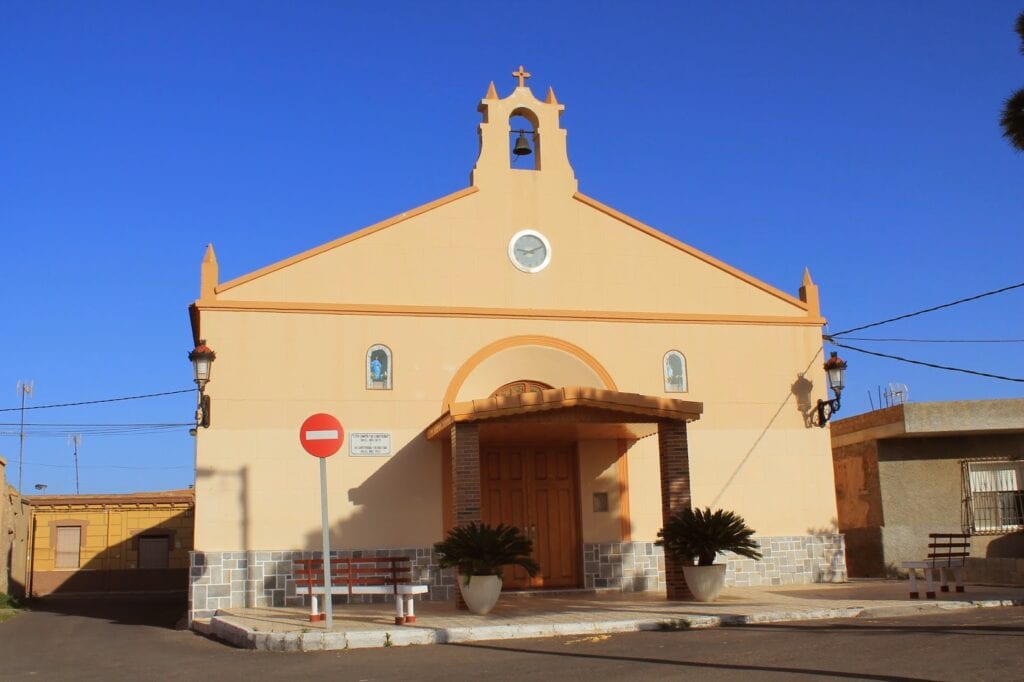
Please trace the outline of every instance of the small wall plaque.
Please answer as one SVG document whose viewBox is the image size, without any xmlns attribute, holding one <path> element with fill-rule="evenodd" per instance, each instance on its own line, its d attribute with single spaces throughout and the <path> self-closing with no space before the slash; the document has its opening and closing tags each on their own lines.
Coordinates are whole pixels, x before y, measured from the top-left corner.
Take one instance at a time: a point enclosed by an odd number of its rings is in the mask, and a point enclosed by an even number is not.
<svg viewBox="0 0 1024 682">
<path fill-rule="evenodd" d="M 595 492 L 593 495 L 593 512 L 609 512 L 609 504 L 608 493 L 604 492 Z"/>
<path fill-rule="evenodd" d="M 392 454 L 391 436 L 391 432 L 351 432 L 349 436 L 350 456 L 388 456 Z"/>
</svg>

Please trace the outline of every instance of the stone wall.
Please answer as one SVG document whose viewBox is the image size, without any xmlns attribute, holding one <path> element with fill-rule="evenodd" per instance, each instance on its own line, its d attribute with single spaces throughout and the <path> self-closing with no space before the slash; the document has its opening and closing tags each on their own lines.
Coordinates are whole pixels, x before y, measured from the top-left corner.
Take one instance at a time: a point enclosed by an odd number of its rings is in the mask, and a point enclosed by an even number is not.
<svg viewBox="0 0 1024 682">
<path fill-rule="evenodd" d="M 28 503 L 13 486 L 8 485 L 6 481 L 6 461 L 0 456 L 0 593 L 6 593 L 18 598 L 26 597 L 27 575 L 27 551 L 29 544 L 29 523 L 30 509 Z"/>
<path fill-rule="evenodd" d="M 296 582 L 292 575 L 294 559 L 320 558 L 321 552 L 296 551 L 203 552 L 192 552 L 189 597 L 189 619 L 212 617 L 218 609 L 260 607 L 309 606 L 308 597 L 296 595 Z M 758 562 L 730 554 L 726 556 L 727 573 L 726 584 L 730 586 L 762 586 L 825 582 L 846 582 L 844 541 L 841 534 L 829 535 L 765 537 L 756 538 L 765 557 Z M 652 542 L 625 542 L 600 544 L 585 544 L 583 550 L 584 587 L 588 589 L 616 589 L 628 592 L 665 590 L 664 551 Z M 412 560 L 412 579 L 428 586 L 430 592 L 424 597 L 435 602 L 455 599 L 457 588 L 453 571 L 440 569 L 434 552 L 429 547 L 379 550 L 331 551 L 332 558 L 373 556 L 409 556 Z M 334 595 L 338 604 L 385 602 L 389 597 L 384 595 Z"/>
<path fill-rule="evenodd" d="M 726 585 L 746 587 L 826 582 L 845 582 L 847 578 L 845 560 L 844 537 L 840 534 L 826 535 L 783 536 L 755 538 L 764 557 L 759 562 L 730 553 L 726 555 Z M 664 553 L 662 548 L 651 542 L 623 542 L 584 545 L 584 586 L 591 589 L 611 588 L 629 592 L 665 589 Z"/>
<path fill-rule="evenodd" d="M 262 607 L 309 606 L 309 597 L 296 595 L 296 582 L 293 576 L 293 561 L 297 559 L 320 559 L 322 552 L 298 551 L 253 551 L 205 552 L 196 551 L 191 553 L 191 562 L 189 598 L 189 620 L 212 617 L 218 609 Z M 451 571 L 441 571 L 432 549 L 427 548 L 409 549 L 331 551 L 332 558 L 357 558 L 367 556 L 406 556 L 412 559 L 412 580 L 429 586 L 428 600 L 443 601 L 454 599 L 456 590 L 455 577 Z M 384 602 L 389 598 L 385 595 L 333 595 L 334 603 L 363 603 Z"/>
</svg>

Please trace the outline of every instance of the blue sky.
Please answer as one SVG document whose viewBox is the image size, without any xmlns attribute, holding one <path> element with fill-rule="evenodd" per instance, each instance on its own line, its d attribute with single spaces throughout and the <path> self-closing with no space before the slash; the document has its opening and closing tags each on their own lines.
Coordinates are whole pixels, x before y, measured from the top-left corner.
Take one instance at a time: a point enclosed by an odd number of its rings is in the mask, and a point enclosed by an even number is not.
<svg viewBox="0 0 1024 682">
<path fill-rule="evenodd" d="M 493 79 L 503 97 L 515 84 L 510 72 L 523 63 L 539 96 L 551 85 L 567 108 L 562 120 L 581 191 L 788 292 L 796 293 L 805 266 L 820 286 L 823 311 L 837 331 L 1024 281 L 1024 158 L 1002 140 L 997 122 L 1002 100 L 1024 85 L 1024 60 L 1013 27 L 1021 2 L 637 2 L 394 2 L 386 4 L 329 2 L 91 3 L 6 1 L 0 5 L 0 228 L 4 285 L 0 345 L 0 408 L 18 407 L 17 381 L 35 380 L 29 406 L 190 389 L 188 304 L 197 297 L 199 266 L 206 243 L 215 243 L 223 282 L 466 186 L 477 151 L 477 103 Z M 71 450 L 63 430 L 85 433 L 80 450 L 81 492 L 113 492 L 184 487 L 192 481 L 193 442 L 186 429 L 115 436 L 92 435 L 88 426 L 68 426 L 26 438 L 24 488 L 45 482 L 50 493 L 75 492 Z M 867 411 L 888 382 L 903 382 L 917 401 L 1024 397 L 1024 384 L 938 371 L 841 350 L 850 365 L 842 415 Z M 937 339 L 1023 339 L 1024 289 L 863 332 L 859 336 Z M 195 397 L 179 396 L 26 412 L 29 424 L 187 423 Z M 928 344 L 857 342 L 873 351 L 1024 378 L 1024 344 Z M 19 412 L 0 412 L 0 452 L 17 480 Z"/>
</svg>

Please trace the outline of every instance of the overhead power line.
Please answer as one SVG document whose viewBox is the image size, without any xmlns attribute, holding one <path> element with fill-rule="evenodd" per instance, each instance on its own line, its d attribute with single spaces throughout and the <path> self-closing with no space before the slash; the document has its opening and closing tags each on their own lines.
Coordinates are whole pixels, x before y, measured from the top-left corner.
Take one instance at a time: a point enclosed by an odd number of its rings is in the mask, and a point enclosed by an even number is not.
<svg viewBox="0 0 1024 682">
<path fill-rule="evenodd" d="M 1017 378 L 999 375 L 943 365 L 910 359 L 899 356 L 858 348 L 850 345 L 831 340 L 832 345 L 842 348 L 866 354 L 933 368 L 963 373 L 978 376 L 1020 383 L 1024 383 L 1024 378 Z"/>
<path fill-rule="evenodd" d="M 37 422 L 25 422 L 23 426 L 30 427 L 57 427 L 79 429 L 83 428 L 98 427 L 106 428 L 115 427 L 158 427 L 177 426 L 194 425 L 190 422 L 127 423 L 69 423 Z M 0 422 L 0 426 L 7 426 L 18 425 L 20 422 Z"/>
<path fill-rule="evenodd" d="M 95 464 L 97 465 L 82 465 L 81 468 L 94 469 L 113 469 L 136 470 L 164 470 L 191 469 L 193 465 L 165 466 L 135 466 Z M 50 468 L 63 468 L 61 469 L 73 468 L 73 465 L 67 464 L 51 464 L 36 462 L 24 462 L 27 465 Z"/>
<path fill-rule="evenodd" d="M 28 407 L 0 408 L 0 412 L 8 412 L 22 410 L 35 410 L 76 406 L 115 402 L 133 400 L 151 398 L 172 395 L 193 392 L 194 388 L 180 390 L 163 392 L 95 400 L 33 406 Z"/>
<path fill-rule="evenodd" d="M 931 343 L 938 344 L 995 344 L 1018 343 L 1024 343 L 1024 339 L 927 339 L 905 338 L 882 338 L 874 337 L 842 336 L 843 340 L 849 340 L 879 342 Z"/>
<path fill-rule="evenodd" d="M 828 339 L 835 338 L 850 333 L 878 326 L 892 322 L 912 317 L 950 307 L 1019 288 L 1024 287 L 1024 282 L 1023 282 L 947 303 L 891 318 L 877 322 L 848 329 L 825 336 Z"/>
<path fill-rule="evenodd" d="M 167 432 L 194 427 L 194 423 L 187 423 L 159 425 L 137 427 L 91 428 L 53 428 L 27 427 L 22 431 L 6 431 L 0 430 L 0 436 L 13 436 L 23 433 L 34 438 L 43 437 L 64 437 L 76 434 L 94 436 L 109 436 L 132 435 Z"/>
</svg>

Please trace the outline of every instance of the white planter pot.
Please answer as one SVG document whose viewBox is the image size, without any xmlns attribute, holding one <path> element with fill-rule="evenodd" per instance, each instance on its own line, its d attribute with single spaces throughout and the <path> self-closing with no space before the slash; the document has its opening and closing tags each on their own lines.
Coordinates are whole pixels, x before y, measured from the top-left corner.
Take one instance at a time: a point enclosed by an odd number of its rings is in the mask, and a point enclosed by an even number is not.
<svg viewBox="0 0 1024 682">
<path fill-rule="evenodd" d="M 463 576 L 458 576 L 458 583 L 462 596 L 465 601 L 470 612 L 480 615 L 487 614 L 494 606 L 499 598 L 502 586 L 501 577 L 494 575 L 470 576 L 468 583 Z"/>
<path fill-rule="evenodd" d="M 714 601 L 718 597 L 724 586 L 726 570 L 726 564 L 714 564 L 710 566 L 683 566 L 684 577 L 688 586 L 696 601 L 707 602 Z"/>
</svg>

